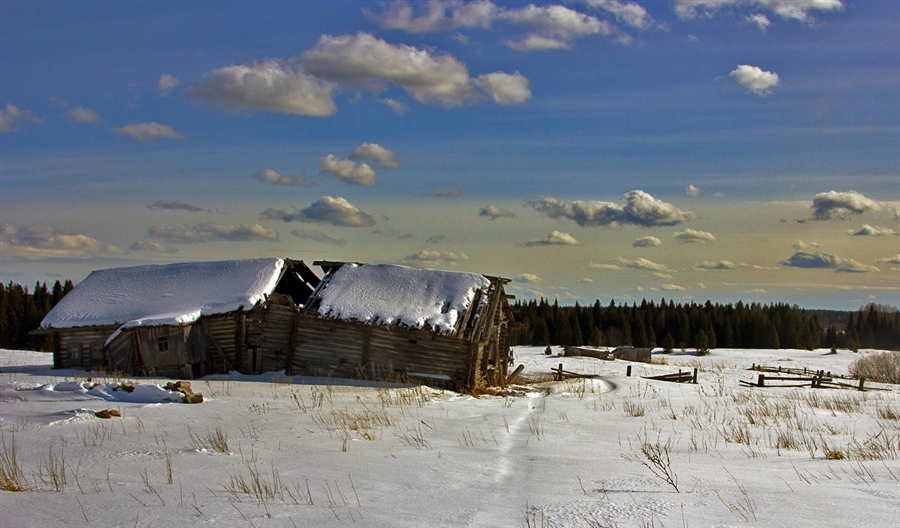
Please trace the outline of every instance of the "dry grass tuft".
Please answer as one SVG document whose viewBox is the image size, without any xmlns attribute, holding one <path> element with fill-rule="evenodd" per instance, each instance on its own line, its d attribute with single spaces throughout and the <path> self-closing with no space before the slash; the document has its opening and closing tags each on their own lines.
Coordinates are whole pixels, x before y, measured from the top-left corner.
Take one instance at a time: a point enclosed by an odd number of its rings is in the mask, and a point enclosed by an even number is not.
<svg viewBox="0 0 900 528">
<path fill-rule="evenodd" d="M 9 447 L 5 441 L 5 435 L 2 439 L 2 452 L 0 452 L 0 489 L 12 492 L 30 491 L 32 489 L 30 485 L 27 481 L 18 463 L 16 449 L 15 436 L 13 435 Z"/>
</svg>

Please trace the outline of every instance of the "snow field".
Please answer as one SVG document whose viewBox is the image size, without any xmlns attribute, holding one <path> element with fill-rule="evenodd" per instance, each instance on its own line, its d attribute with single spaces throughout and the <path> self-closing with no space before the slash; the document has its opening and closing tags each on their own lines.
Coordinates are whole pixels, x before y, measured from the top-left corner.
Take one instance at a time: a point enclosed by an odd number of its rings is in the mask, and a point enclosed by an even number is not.
<svg viewBox="0 0 900 528">
<path fill-rule="evenodd" d="M 653 357 L 668 364 L 633 364 L 633 377 L 624 377 L 627 362 L 545 356 L 542 348 L 516 348 L 516 362 L 525 364 L 528 378 L 545 377 L 561 362 L 566 370 L 601 375 L 602 379 L 577 379 L 516 387 L 508 396 L 470 396 L 423 387 L 382 387 L 338 380 L 288 378 L 276 375 L 192 381 L 192 388 L 208 399 L 201 405 L 115 401 L 79 391 L 56 390 L 86 382 L 83 373 L 50 371 L 48 354 L 0 352 L 0 421 L 6 461 L 15 445 L 15 462 L 32 492 L 0 492 L 0 526 L 166 526 L 172 524 L 234 526 L 555 526 L 896 526 L 900 517 L 900 394 L 898 390 L 866 392 L 742 387 L 738 379 L 753 379 L 750 363 L 843 371 L 857 355 L 848 352 L 716 350 L 701 358 L 689 352 Z M 698 386 L 644 380 L 637 376 L 672 372 L 678 369 L 700 369 Z M 661 467 L 676 479 L 679 492 L 645 466 L 647 451 L 669 457 Z M 91 413 L 110 407 L 123 416 L 103 421 Z M 138 386 L 164 384 L 164 380 L 137 379 Z M 93 378 L 92 383 L 121 381 Z"/>
</svg>

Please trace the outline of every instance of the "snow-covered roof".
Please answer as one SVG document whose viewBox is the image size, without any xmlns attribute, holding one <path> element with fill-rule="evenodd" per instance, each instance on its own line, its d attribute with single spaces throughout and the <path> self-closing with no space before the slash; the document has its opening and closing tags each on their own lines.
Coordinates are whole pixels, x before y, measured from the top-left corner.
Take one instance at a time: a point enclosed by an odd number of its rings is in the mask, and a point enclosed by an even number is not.
<svg viewBox="0 0 900 528">
<path fill-rule="evenodd" d="M 275 289 L 285 261 L 278 258 L 254 259 L 138 266 L 94 271 L 59 302 L 43 319 L 41 328 L 65 328 L 85 326 L 118 325 L 122 328 L 137 326 L 153 326 L 191 323 L 202 316 L 227 313 L 242 308 L 249 309 Z"/>
<path fill-rule="evenodd" d="M 416 328 L 427 326 L 441 332 L 454 330 L 457 320 L 471 305 L 477 290 L 484 289 L 490 285 L 490 279 L 474 273 L 421 269 L 397 265 L 383 264 L 365 265 L 343 264 L 327 281 L 319 295 L 320 301 L 318 312 L 323 317 L 345 320 L 354 320 L 382 325 L 400 324 Z"/>
</svg>

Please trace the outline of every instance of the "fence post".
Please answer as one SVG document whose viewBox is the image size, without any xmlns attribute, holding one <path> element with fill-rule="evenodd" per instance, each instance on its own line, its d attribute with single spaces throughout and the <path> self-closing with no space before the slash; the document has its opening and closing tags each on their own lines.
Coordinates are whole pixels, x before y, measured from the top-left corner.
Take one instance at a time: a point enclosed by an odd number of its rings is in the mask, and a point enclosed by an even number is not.
<svg viewBox="0 0 900 528">
<path fill-rule="evenodd" d="M 865 378 L 861 378 L 859 381 L 858 390 L 860 391 L 864 391 L 864 388 Z"/>
<path fill-rule="evenodd" d="M 761 373 L 758 375 L 757 386 L 760 387 L 764 387 L 764 383 L 765 375 Z"/>
<path fill-rule="evenodd" d="M 626 374 L 627 377 L 631 377 L 632 371 L 632 365 L 627 365 Z"/>
<path fill-rule="evenodd" d="M 697 384 L 698 380 L 698 368 L 694 368 L 693 371 L 693 375 L 692 382 L 693 384 Z"/>
<path fill-rule="evenodd" d="M 558 367 L 557 380 L 558 381 L 562 381 L 563 377 L 563 365 L 561 362 Z"/>
</svg>

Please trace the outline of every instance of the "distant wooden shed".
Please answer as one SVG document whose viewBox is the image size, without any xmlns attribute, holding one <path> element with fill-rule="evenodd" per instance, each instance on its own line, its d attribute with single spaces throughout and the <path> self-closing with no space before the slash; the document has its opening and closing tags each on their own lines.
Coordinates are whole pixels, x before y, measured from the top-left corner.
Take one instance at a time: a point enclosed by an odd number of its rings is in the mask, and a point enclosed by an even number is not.
<svg viewBox="0 0 900 528">
<path fill-rule="evenodd" d="M 271 258 L 211 262 L 199 262 L 129 267 L 95 271 L 61 300 L 41 323 L 40 332 L 55 332 L 58 336 L 54 357 L 54 368 L 103 369 L 134 375 L 150 375 L 192 378 L 214 373 L 226 373 L 234 370 L 249 373 L 282 370 L 292 349 L 296 316 L 319 282 L 318 277 L 301 261 Z"/>
<path fill-rule="evenodd" d="M 511 359 L 510 348 L 512 314 L 504 287 L 509 280 L 470 273 L 416 268 L 386 264 L 357 264 L 324 261 L 313 263 L 322 267 L 324 276 L 297 319 L 296 342 L 288 368 L 288 373 L 372 379 L 395 379 L 400 374 L 432 384 L 464 389 L 505 384 Z"/>
</svg>

